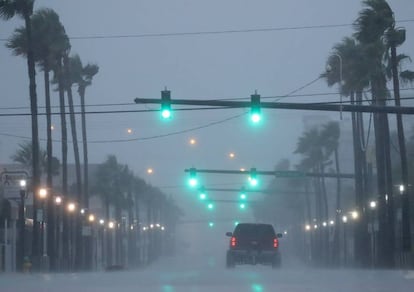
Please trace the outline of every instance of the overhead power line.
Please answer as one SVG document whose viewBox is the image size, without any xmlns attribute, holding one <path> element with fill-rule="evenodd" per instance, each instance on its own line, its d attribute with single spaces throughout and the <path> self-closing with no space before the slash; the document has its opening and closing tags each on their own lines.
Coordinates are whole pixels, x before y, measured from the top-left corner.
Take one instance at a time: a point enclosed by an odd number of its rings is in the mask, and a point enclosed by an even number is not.
<svg viewBox="0 0 414 292">
<path fill-rule="evenodd" d="M 354 24 L 348 23 L 346 24 L 324 24 L 318 25 L 296 26 L 277 27 L 259 28 L 236 29 L 228 30 L 197 31 L 193 32 L 180 32 L 158 33 L 148 33 L 132 34 L 102 35 L 71 36 L 69 37 L 71 40 L 112 39 L 120 39 L 143 38 L 157 38 L 168 37 L 191 36 L 213 35 L 228 34 L 251 33 L 266 32 L 289 31 L 300 30 L 323 29 L 328 29 L 345 27 L 349 27 Z M 414 22 L 414 19 L 408 19 L 404 20 L 395 21 L 398 23 L 407 23 Z M 4 42 L 8 40 L 7 38 L 0 38 L 0 41 Z"/>
</svg>

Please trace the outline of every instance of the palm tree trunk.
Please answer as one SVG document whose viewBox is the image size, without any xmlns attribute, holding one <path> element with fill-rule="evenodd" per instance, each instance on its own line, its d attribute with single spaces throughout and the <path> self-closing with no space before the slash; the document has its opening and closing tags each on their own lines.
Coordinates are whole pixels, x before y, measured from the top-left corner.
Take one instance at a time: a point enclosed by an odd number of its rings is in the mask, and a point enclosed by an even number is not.
<svg viewBox="0 0 414 292">
<path fill-rule="evenodd" d="M 409 195 L 411 191 L 408 185 L 408 167 L 407 160 L 405 139 L 402 115 L 398 113 L 396 117 L 397 121 L 397 129 L 398 135 L 399 149 L 401 164 L 402 179 L 402 183 L 405 188 L 402 194 L 402 245 L 403 251 L 411 251 L 410 216 L 410 208 Z M 396 106 L 401 106 L 400 98 L 400 94 L 397 58 L 396 46 L 393 44 L 391 47 L 391 59 L 393 82 L 394 93 L 395 103 Z"/>
<path fill-rule="evenodd" d="M 377 180 L 379 196 L 379 238 L 383 238 L 379 242 L 379 247 L 378 254 L 380 255 L 379 262 L 381 266 L 393 267 L 394 239 L 394 225 L 389 223 L 394 221 L 394 219 L 390 217 L 390 212 L 393 207 L 392 200 L 392 183 L 390 186 L 390 177 L 392 178 L 390 171 L 387 171 L 387 167 L 390 167 L 389 160 L 389 131 L 387 114 L 379 113 L 374 113 L 374 123 L 376 143 Z M 385 105 L 384 90 L 385 84 L 382 79 L 384 79 L 380 76 L 372 79 L 372 86 L 373 98 L 376 105 Z"/>
<path fill-rule="evenodd" d="M 47 134 L 47 186 L 51 191 L 53 187 L 52 168 L 52 138 L 51 111 L 50 88 L 49 71 L 50 71 L 47 60 L 44 60 L 44 71 L 45 93 L 46 114 Z M 50 259 L 50 266 L 52 270 L 55 268 L 55 246 L 54 242 L 55 234 L 55 220 L 54 222 L 55 214 L 53 196 L 49 196 L 47 204 L 48 229 L 47 238 L 47 243 Z"/>
<path fill-rule="evenodd" d="M 62 57 L 60 56 L 57 60 L 56 64 L 57 64 L 56 70 L 57 70 L 59 97 L 60 114 L 61 126 L 61 136 L 62 144 L 61 142 L 62 160 L 62 192 L 64 196 L 68 196 L 67 165 L 67 136 L 66 113 L 65 105 L 64 86 L 64 82 L 62 66 Z M 70 268 L 70 251 L 69 253 L 70 246 L 69 242 L 70 226 L 70 220 L 67 212 L 62 212 L 63 229 L 62 232 L 62 252 L 63 260 L 65 260 L 65 268 Z"/>
<path fill-rule="evenodd" d="M 74 152 L 75 163 L 76 175 L 76 183 L 77 199 L 80 206 L 84 207 L 82 192 L 82 183 L 81 174 L 80 159 L 78 143 L 77 137 L 76 120 L 74 111 L 74 107 L 72 90 L 69 78 L 70 78 L 70 71 L 69 58 L 66 54 L 64 57 L 65 73 L 67 81 L 66 88 L 68 96 L 69 109 L 70 115 L 70 122 L 71 126 L 72 140 Z"/>
<path fill-rule="evenodd" d="M 80 87 L 79 91 L 81 102 L 82 135 L 83 145 L 83 166 L 84 170 L 83 173 L 84 177 L 83 190 L 84 204 L 87 209 L 89 206 L 89 190 L 88 169 L 88 157 L 87 136 L 86 124 L 85 103 L 85 87 Z"/>
<path fill-rule="evenodd" d="M 362 160 L 361 137 L 358 125 L 358 114 L 353 111 L 351 115 L 352 119 L 353 147 L 354 157 L 355 188 L 355 199 L 356 207 L 359 213 L 359 223 L 354 229 L 354 239 L 355 259 L 357 266 L 367 266 L 369 262 L 367 249 L 366 238 L 365 234 L 367 229 L 364 223 L 365 214 L 364 210 L 365 210 L 366 199 L 363 187 L 363 169 Z M 350 98 L 351 104 L 355 104 L 355 94 L 353 91 Z"/>
<path fill-rule="evenodd" d="M 83 208 L 83 201 L 81 181 L 81 173 L 79 153 L 78 143 L 77 139 L 76 122 L 74 111 L 73 97 L 72 93 L 70 77 L 70 71 L 69 58 L 66 53 L 64 56 L 64 64 L 66 80 L 66 91 L 67 89 L 69 107 L 72 139 L 75 160 L 76 180 L 77 201 L 79 205 Z M 84 251 L 82 241 L 82 223 L 80 217 L 76 216 L 75 221 L 75 227 L 76 231 L 75 240 L 76 251 L 75 262 L 76 269 L 80 269 L 82 264 L 83 252 Z"/>
<path fill-rule="evenodd" d="M 36 76 L 34 55 L 32 41 L 31 19 L 29 14 L 25 14 L 24 17 L 27 36 L 27 60 L 29 80 L 30 103 L 31 113 L 32 146 L 32 187 L 35 195 L 39 187 L 40 181 L 39 152 L 38 123 L 37 93 L 36 92 Z M 34 196 L 33 201 L 33 208 L 35 211 L 33 215 L 33 220 L 34 224 L 33 228 L 32 255 L 36 256 L 40 256 L 40 250 L 39 223 L 37 220 L 37 213 L 36 211 L 39 207 L 37 196 Z"/>
</svg>

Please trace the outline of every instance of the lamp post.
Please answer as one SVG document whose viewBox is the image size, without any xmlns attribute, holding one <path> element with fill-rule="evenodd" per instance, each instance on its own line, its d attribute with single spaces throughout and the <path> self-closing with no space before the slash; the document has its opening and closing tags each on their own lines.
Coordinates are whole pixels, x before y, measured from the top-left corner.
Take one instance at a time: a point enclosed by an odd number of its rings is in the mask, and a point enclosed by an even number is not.
<svg viewBox="0 0 414 292">
<path fill-rule="evenodd" d="M 26 180 L 20 180 L 20 194 L 19 215 L 19 241 L 19 253 L 18 262 L 20 271 L 23 271 L 23 266 L 25 254 L 25 208 L 26 188 L 26 184 L 27 184 Z"/>
<path fill-rule="evenodd" d="M 343 246 L 344 266 L 346 266 L 347 262 L 347 226 L 348 218 L 346 215 L 342 217 L 343 227 Z"/>
<path fill-rule="evenodd" d="M 73 218 L 69 217 L 68 219 L 69 223 L 68 225 L 69 225 L 68 231 L 69 231 L 68 245 L 68 249 L 69 267 L 72 269 L 74 265 L 74 256 L 73 237 L 73 232 L 74 234 L 73 225 Z M 69 214 L 70 215 L 76 212 L 76 207 L 75 203 L 69 201 L 66 207 Z"/>
<path fill-rule="evenodd" d="M 57 262 L 57 267 L 59 270 L 60 266 L 62 257 L 62 252 L 63 250 L 61 244 L 62 246 L 62 240 L 63 224 L 62 220 L 61 207 L 63 200 L 61 196 L 56 196 L 54 199 L 54 203 L 56 207 L 56 209 L 54 213 L 53 211 L 54 217 L 54 239 L 53 237 L 54 242 L 55 258 L 55 262 Z"/>
<path fill-rule="evenodd" d="M 370 201 L 369 204 L 370 210 L 371 208 L 370 217 L 370 227 L 371 245 L 371 266 L 373 267 L 375 266 L 376 252 L 375 232 L 375 218 L 374 213 L 377 207 L 377 202 L 375 201 Z"/>
<path fill-rule="evenodd" d="M 42 257 L 42 267 L 44 270 L 48 270 L 48 265 L 47 244 L 47 239 L 46 220 L 46 203 L 48 195 L 48 190 L 45 188 L 40 188 L 38 194 L 38 195 L 42 202 L 42 224 L 41 224 L 43 232 L 42 233 L 43 240 Z"/>
</svg>

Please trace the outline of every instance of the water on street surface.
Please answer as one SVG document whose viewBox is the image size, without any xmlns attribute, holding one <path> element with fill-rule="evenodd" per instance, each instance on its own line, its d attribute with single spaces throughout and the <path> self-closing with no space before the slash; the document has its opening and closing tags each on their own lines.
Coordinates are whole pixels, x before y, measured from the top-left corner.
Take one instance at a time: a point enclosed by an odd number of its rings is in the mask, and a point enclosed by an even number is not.
<svg viewBox="0 0 414 292">
<path fill-rule="evenodd" d="M 21 275 L 13 274 L 4 274 L 0 276 L 0 292 L 25 292 L 56 291 L 60 292 L 79 291 L 113 292 L 132 291 L 157 291 L 164 292 L 187 291 L 249 291 L 253 292 L 270 291 L 316 291 L 320 292 L 327 291 L 414 291 L 414 271 L 364 270 L 342 269 L 318 269 L 306 267 L 288 258 L 281 269 L 272 270 L 269 266 L 238 266 L 232 270 L 227 270 L 224 266 L 224 258 L 224 254 L 184 254 L 162 259 L 145 269 L 113 272 L 42 274 Z"/>
</svg>

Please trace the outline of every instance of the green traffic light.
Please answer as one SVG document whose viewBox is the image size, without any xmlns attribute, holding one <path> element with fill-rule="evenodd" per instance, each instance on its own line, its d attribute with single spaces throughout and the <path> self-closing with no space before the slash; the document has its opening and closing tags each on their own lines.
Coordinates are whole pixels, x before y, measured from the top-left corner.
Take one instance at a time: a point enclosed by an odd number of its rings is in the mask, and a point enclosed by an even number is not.
<svg viewBox="0 0 414 292">
<path fill-rule="evenodd" d="M 207 206 L 208 211 L 209 210 L 213 210 L 214 208 L 214 204 L 212 203 L 208 203 Z"/>
<path fill-rule="evenodd" d="M 250 177 L 249 180 L 250 186 L 255 187 L 258 185 L 258 181 L 257 178 L 254 178 Z"/>
<path fill-rule="evenodd" d="M 259 182 L 257 178 L 257 173 L 256 168 L 251 168 L 250 173 L 249 179 L 249 183 L 251 187 L 256 187 L 259 183 Z"/>
<path fill-rule="evenodd" d="M 198 182 L 196 170 L 195 168 L 191 168 L 189 171 L 190 175 L 188 182 L 189 186 L 193 188 L 197 186 L 198 184 Z"/>
<path fill-rule="evenodd" d="M 202 200 L 206 200 L 207 196 L 206 191 L 203 185 L 199 190 L 200 191 L 199 195 L 199 199 Z"/>
<path fill-rule="evenodd" d="M 214 227 L 214 222 L 209 222 L 209 227 Z"/>
<path fill-rule="evenodd" d="M 240 223 L 237 221 L 235 221 L 234 224 L 236 226 Z"/>
<path fill-rule="evenodd" d="M 246 200 L 247 197 L 246 194 L 242 193 L 241 195 L 240 193 L 240 199 L 242 200 Z"/>
<path fill-rule="evenodd" d="M 261 96 L 256 93 L 252 95 L 251 96 L 251 109 L 250 116 L 251 120 L 254 124 L 258 124 L 261 120 L 261 114 L 260 97 Z"/>
<path fill-rule="evenodd" d="M 161 92 L 161 115 L 163 119 L 167 119 L 171 118 L 172 115 L 171 110 L 171 92 L 168 90 L 166 89 Z"/>
<path fill-rule="evenodd" d="M 161 114 L 164 119 L 168 119 L 171 118 L 171 110 L 167 109 L 163 109 Z"/>
<path fill-rule="evenodd" d="M 251 121 L 256 124 L 260 122 L 261 121 L 261 117 L 260 113 L 251 113 Z"/>
<path fill-rule="evenodd" d="M 242 203 L 240 205 L 239 203 L 239 208 L 242 210 L 246 209 L 246 204 Z"/>
</svg>

